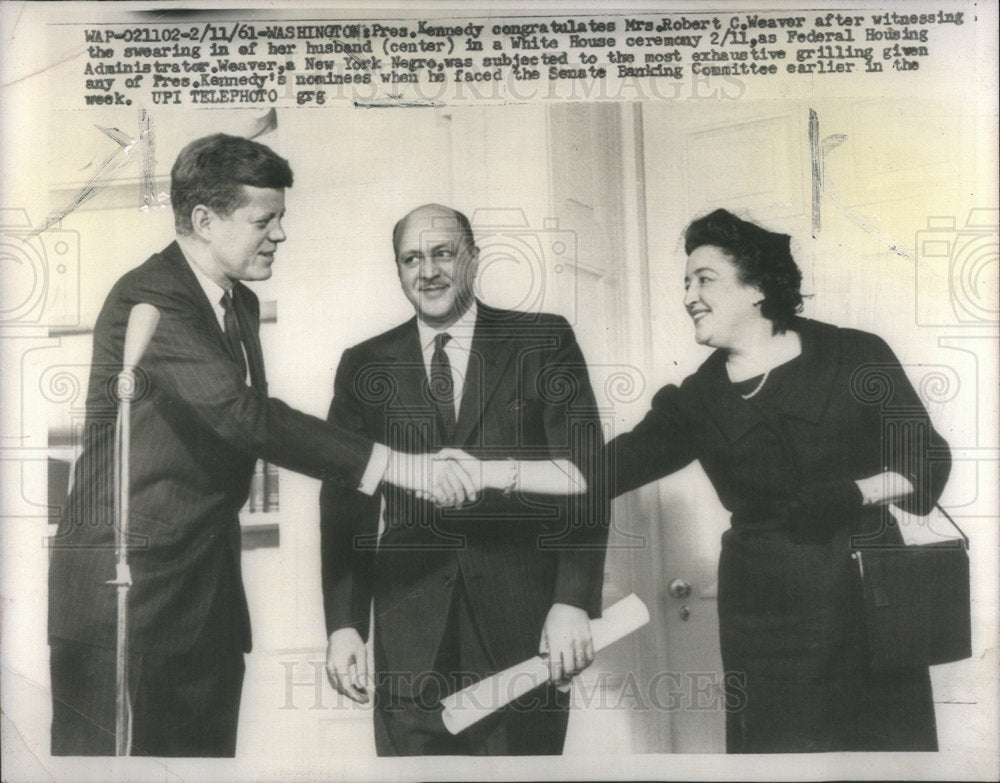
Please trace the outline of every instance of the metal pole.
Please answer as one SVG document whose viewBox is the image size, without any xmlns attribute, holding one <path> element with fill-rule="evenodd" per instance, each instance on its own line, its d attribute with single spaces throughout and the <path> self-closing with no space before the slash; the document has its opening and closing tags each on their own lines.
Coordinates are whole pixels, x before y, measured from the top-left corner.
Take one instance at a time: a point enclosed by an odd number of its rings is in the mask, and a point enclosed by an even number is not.
<svg viewBox="0 0 1000 783">
<path fill-rule="evenodd" d="M 116 578 L 108 583 L 117 588 L 116 655 L 116 703 L 115 754 L 120 757 L 129 755 L 130 741 L 128 679 L 128 638 L 127 605 L 129 589 L 132 583 L 127 557 L 129 506 L 130 404 L 134 386 L 134 376 L 130 369 L 126 369 L 119 376 L 118 388 L 120 399 L 115 444 Z"/>
<path fill-rule="evenodd" d="M 127 615 L 128 593 L 132 583 L 127 556 L 129 521 L 130 403 L 136 399 L 136 367 L 152 338 L 160 317 L 159 311 L 150 303 L 138 303 L 131 309 L 125 333 L 123 348 L 123 368 L 118 377 L 117 391 L 120 402 L 116 427 L 115 452 L 115 494 L 117 549 L 116 576 L 110 583 L 117 587 L 116 654 L 116 756 L 128 756 L 131 749 L 131 736 L 128 670 L 129 641 Z"/>
</svg>

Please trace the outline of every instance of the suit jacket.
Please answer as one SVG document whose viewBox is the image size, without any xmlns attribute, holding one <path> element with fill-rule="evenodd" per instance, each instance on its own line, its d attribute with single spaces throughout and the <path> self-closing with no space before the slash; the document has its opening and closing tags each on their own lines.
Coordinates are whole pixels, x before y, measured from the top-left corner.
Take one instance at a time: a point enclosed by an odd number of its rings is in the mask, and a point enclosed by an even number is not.
<svg viewBox="0 0 1000 783">
<path fill-rule="evenodd" d="M 240 534 L 238 511 L 246 501 L 254 462 L 259 457 L 291 469 L 356 488 L 370 455 L 371 441 L 299 412 L 268 396 L 263 376 L 248 387 L 236 358 L 230 353 L 213 309 L 176 242 L 121 278 L 112 289 L 95 324 L 83 446 L 68 503 L 51 546 L 49 582 L 49 636 L 114 646 L 116 590 L 105 583 L 115 575 L 113 451 L 116 412 L 115 379 L 121 369 L 124 336 L 131 307 L 142 302 L 153 304 L 162 316 L 138 368 L 131 423 L 130 566 L 133 581 L 128 606 L 132 650 L 176 655 L 205 640 L 250 649 L 250 626 L 240 572 Z M 259 308 L 256 296 L 240 283 L 232 291 L 250 321 L 243 330 L 246 350 L 262 369 L 258 331 Z"/>
<path fill-rule="evenodd" d="M 327 631 L 352 626 L 368 637 L 370 604 L 374 598 L 376 669 L 403 675 L 396 685 L 401 693 L 409 692 L 410 675 L 431 671 L 440 643 L 453 588 L 460 572 L 491 663 L 501 669 L 536 654 L 546 613 L 554 602 L 569 603 L 599 617 L 608 511 L 598 492 L 568 498 L 509 496 L 488 490 L 472 506 L 444 511 L 390 486 L 385 492 L 385 527 L 376 553 L 381 497 L 365 497 L 328 481 L 321 492 L 322 568 Z M 604 438 L 584 359 L 569 325 L 562 317 L 498 310 L 480 303 L 453 443 L 479 458 L 569 458 L 581 469 L 591 488 L 601 486 L 595 469 Z M 345 351 L 338 368 L 329 421 L 408 453 L 436 451 L 433 408 L 426 393 L 426 373 L 415 319 Z"/>
</svg>

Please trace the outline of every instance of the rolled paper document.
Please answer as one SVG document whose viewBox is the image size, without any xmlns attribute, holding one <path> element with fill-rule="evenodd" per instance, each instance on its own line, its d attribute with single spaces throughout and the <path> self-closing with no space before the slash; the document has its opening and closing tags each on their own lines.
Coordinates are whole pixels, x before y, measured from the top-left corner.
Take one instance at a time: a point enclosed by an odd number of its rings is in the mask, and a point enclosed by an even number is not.
<svg viewBox="0 0 1000 783">
<path fill-rule="evenodd" d="M 457 734 L 549 680 L 549 668 L 545 658 L 536 656 L 519 664 L 490 676 L 449 696 L 442 700 L 444 725 L 451 734 Z M 596 653 L 648 623 L 650 618 L 647 607 L 635 594 L 631 594 L 603 611 L 603 617 L 591 622 L 591 632 Z"/>
</svg>

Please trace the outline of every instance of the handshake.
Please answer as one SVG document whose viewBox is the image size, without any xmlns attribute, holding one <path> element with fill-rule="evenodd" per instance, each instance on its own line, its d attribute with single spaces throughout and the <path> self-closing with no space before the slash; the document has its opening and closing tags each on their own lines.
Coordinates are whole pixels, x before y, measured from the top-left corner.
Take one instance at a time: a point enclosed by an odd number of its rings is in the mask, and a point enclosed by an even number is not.
<svg viewBox="0 0 1000 783">
<path fill-rule="evenodd" d="M 480 460 L 459 449 L 447 448 L 433 454 L 413 454 L 391 451 L 384 477 L 385 481 L 415 493 L 417 497 L 432 501 L 440 507 L 457 507 L 475 501 L 483 490 L 493 489 L 507 493 L 524 492 L 560 495 L 572 495 L 587 492 L 587 482 L 575 464 L 568 459 L 506 460 Z"/>
<path fill-rule="evenodd" d="M 392 451 L 384 476 L 385 481 L 407 490 L 413 491 L 417 497 L 433 501 L 438 507 L 456 507 L 475 501 L 484 489 L 510 490 L 517 484 L 519 463 L 511 460 L 480 460 L 459 449 L 447 448 L 433 454 L 414 454 Z"/>
</svg>

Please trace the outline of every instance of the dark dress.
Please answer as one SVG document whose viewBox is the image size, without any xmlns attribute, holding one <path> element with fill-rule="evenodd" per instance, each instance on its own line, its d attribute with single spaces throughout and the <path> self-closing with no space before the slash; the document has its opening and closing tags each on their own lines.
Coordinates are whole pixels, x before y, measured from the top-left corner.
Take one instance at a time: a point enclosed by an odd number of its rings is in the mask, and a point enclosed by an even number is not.
<svg viewBox="0 0 1000 783">
<path fill-rule="evenodd" d="M 840 515 L 802 501 L 811 491 L 893 470 L 909 478 L 917 491 L 901 507 L 918 515 L 931 511 L 950 471 L 950 454 L 889 346 L 876 335 L 798 318 L 791 327 L 801 335 L 802 353 L 772 371 L 758 393 L 745 401 L 761 377 L 736 385 L 727 378 L 724 352 L 717 351 L 679 386 L 666 386 L 655 395 L 651 410 L 635 429 L 614 439 L 607 447 L 615 497 L 699 460 L 733 520 L 722 538 L 718 601 L 722 659 L 727 674 L 727 750 L 731 752 L 779 752 L 937 750 L 936 727 L 927 668 L 874 673 L 867 667 L 858 575 L 850 554 L 851 546 L 902 541 L 885 510 L 847 505 Z"/>
</svg>

